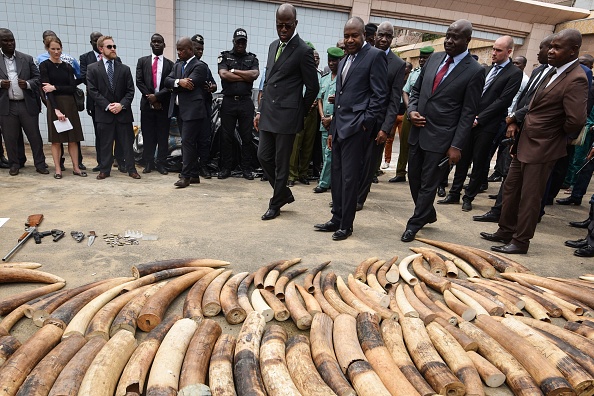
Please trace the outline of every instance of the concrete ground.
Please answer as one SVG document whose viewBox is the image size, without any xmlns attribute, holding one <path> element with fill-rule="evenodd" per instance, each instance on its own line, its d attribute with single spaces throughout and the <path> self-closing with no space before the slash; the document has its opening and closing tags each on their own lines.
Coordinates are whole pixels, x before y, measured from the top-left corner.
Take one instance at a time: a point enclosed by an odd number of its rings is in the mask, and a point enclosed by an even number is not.
<svg viewBox="0 0 594 396">
<path fill-rule="evenodd" d="M 39 230 L 62 229 L 67 236 L 55 243 L 47 236 L 39 246 L 30 240 L 9 261 L 31 261 L 43 264 L 43 270 L 66 278 L 69 289 L 94 280 L 130 275 L 133 264 L 165 259 L 193 257 L 230 260 L 234 272 L 253 271 L 264 264 L 281 259 L 301 257 L 303 266 L 309 267 L 327 260 L 332 260 L 330 269 L 345 277 L 361 261 L 374 255 L 387 260 L 394 256 L 404 257 L 410 253 L 409 247 L 424 245 L 419 242 L 401 243 L 400 237 L 414 208 L 407 183 L 387 183 L 396 172 L 392 167 L 374 185 L 363 210 L 357 213 L 352 237 L 344 241 L 332 241 L 331 234 L 314 231 L 313 225 L 330 219 L 331 193 L 314 194 L 315 181 L 310 186 L 298 184 L 292 189 L 296 201 L 282 209 L 281 216 L 271 221 L 262 221 L 260 217 L 266 210 L 272 190 L 268 182 L 250 181 L 239 178 L 201 180 L 200 184 L 177 190 L 173 185 L 178 174 L 161 175 L 155 172 L 142 176 L 142 180 L 134 180 L 114 169 L 110 178 L 100 181 L 89 171 L 87 179 L 72 175 L 72 167 L 68 157 L 63 180 L 54 180 L 52 166 L 49 175 L 38 174 L 30 163 L 14 178 L 4 168 L 0 172 L 0 217 L 11 218 L 0 230 L 0 252 L 2 256 L 10 250 L 22 233 L 28 214 L 43 213 L 45 217 Z M 587 201 L 581 207 L 549 206 L 533 240 L 528 255 L 513 257 L 538 274 L 546 276 L 576 277 L 585 273 L 594 273 L 594 259 L 574 257 L 572 249 L 562 246 L 565 240 L 585 237 L 584 230 L 569 227 L 566 222 L 588 218 Z M 480 231 L 495 232 L 497 224 L 473 222 L 471 216 L 486 212 L 493 203 L 484 193 L 473 202 L 474 210 L 468 213 L 462 212 L 459 205 L 436 205 L 438 221 L 420 231 L 418 236 L 488 249 L 494 244 L 478 237 Z M 100 236 L 107 233 L 122 234 L 129 229 L 158 235 L 158 241 L 141 241 L 138 246 L 109 247 Z M 85 240 L 78 244 L 69 236 L 72 229 L 87 233 L 93 229 L 99 236 L 90 248 Z M 1 284 L 0 299 L 32 286 Z M 35 330 L 30 321 L 22 321 L 15 328 L 17 334 L 25 338 Z M 84 147 L 85 163 L 90 169 L 94 164 L 94 147 Z M 240 327 L 222 324 L 225 332 L 237 332 Z M 496 193 L 500 183 L 491 183 L 488 193 Z M 392 163 L 395 167 L 398 147 L 395 143 Z M 181 309 L 182 298 L 171 310 Z M 49 145 L 44 148 L 50 165 Z"/>
</svg>

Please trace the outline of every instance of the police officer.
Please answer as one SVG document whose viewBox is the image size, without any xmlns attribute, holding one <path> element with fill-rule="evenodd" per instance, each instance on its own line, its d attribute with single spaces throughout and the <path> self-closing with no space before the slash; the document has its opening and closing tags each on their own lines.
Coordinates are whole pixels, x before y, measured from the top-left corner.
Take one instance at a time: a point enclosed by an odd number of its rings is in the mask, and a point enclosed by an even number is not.
<svg viewBox="0 0 594 396">
<path fill-rule="evenodd" d="M 218 179 L 227 179 L 231 174 L 231 169 L 233 165 L 232 149 L 235 127 L 238 123 L 238 129 L 241 140 L 241 165 L 244 179 L 253 180 L 252 167 L 253 150 L 252 143 L 252 123 L 254 115 L 254 105 L 251 98 L 253 81 L 259 77 L 259 63 L 255 54 L 246 51 L 247 45 L 247 32 L 241 28 L 237 28 L 233 35 L 233 49 L 229 51 L 223 51 L 218 59 L 218 72 L 221 79 L 223 98 L 221 109 L 221 170 L 218 175 Z"/>
</svg>

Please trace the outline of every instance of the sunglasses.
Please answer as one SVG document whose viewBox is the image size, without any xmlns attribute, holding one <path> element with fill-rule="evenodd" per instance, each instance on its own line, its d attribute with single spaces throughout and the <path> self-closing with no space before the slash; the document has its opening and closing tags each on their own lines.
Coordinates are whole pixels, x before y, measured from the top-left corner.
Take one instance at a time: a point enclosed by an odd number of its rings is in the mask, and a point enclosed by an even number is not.
<svg viewBox="0 0 594 396">
<path fill-rule="evenodd" d="M 112 49 L 116 49 L 117 47 L 115 44 L 113 45 L 105 45 L 106 48 L 111 50 Z"/>
<path fill-rule="evenodd" d="M 295 23 L 289 23 L 291 24 L 285 23 L 277 23 L 276 26 L 279 30 L 284 28 L 284 29 L 288 30 L 294 27 L 295 25 Z"/>
</svg>

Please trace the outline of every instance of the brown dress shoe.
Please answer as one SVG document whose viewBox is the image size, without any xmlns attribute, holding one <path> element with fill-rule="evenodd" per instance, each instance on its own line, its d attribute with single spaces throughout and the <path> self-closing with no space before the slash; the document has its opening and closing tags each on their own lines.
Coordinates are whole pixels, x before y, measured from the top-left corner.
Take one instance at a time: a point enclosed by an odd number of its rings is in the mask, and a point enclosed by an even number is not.
<svg viewBox="0 0 594 396">
<path fill-rule="evenodd" d="M 179 188 L 184 188 L 189 186 L 190 184 L 190 178 L 181 178 L 176 182 L 173 185 Z"/>
<path fill-rule="evenodd" d="M 14 165 L 10 167 L 9 171 L 9 175 L 11 176 L 15 176 L 19 174 L 19 167 Z"/>
<path fill-rule="evenodd" d="M 110 174 L 108 173 L 101 172 L 97 175 L 96 179 L 101 180 L 106 179 L 104 178 L 110 177 Z"/>
<path fill-rule="evenodd" d="M 130 177 L 134 179 L 141 179 L 141 176 L 136 172 L 130 172 L 129 174 L 129 178 Z"/>
</svg>

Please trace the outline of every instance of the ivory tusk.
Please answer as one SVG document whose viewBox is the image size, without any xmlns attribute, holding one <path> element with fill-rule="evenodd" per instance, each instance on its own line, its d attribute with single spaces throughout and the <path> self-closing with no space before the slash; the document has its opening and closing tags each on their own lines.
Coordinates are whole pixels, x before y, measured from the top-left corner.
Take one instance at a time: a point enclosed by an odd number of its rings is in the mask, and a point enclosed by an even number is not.
<svg viewBox="0 0 594 396">
<path fill-rule="evenodd" d="M 445 277 L 447 273 L 447 268 L 444 260 L 439 257 L 436 253 L 429 249 L 425 248 L 411 248 L 409 249 L 415 253 L 422 254 L 424 258 L 429 264 L 430 268 L 430 272 L 435 275 L 441 277 Z"/>
<path fill-rule="evenodd" d="M 322 272 L 320 271 L 315 275 L 313 283 L 314 287 L 313 295 L 316 300 L 319 304 L 323 312 L 330 316 L 333 319 L 340 314 L 327 300 L 324 295 L 322 291 L 321 284 L 321 276 Z"/>
<path fill-rule="evenodd" d="M 265 278 L 270 271 L 278 265 L 279 265 L 285 262 L 287 260 L 281 260 L 268 264 L 261 267 L 255 272 L 254 277 L 254 285 L 257 289 L 261 289 L 264 288 L 264 284 Z"/>
<path fill-rule="evenodd" d="M 505 381 L 506 377 L 498 368 L 493 365 L 486 359 L 474 351 L 466 351 L 467 355 L 472 361 L 480 376 L 483 381 L 487 386 L 492 388 L 496 388 L 502 385 Z"/>
<path fill-rule="evenodd" d="M 220 297 L 221 308 L 226 319 L 229 324 L 238 324 L 244 321 L 248 313 L 240 306 L 238 299 L 238 288 L 240 284 L 249 274 L 248 272 L 243 272 L 231 277 L 225 284 L 221 290 Z M 216 338 L 213 343 L 216 341 Z"/>
<path fill-rule="evenodd" d="M 264 288 L 269 291 L 274 292 L 274 287 L 281 273 L 289 268 L 294 265 L 295 265 L 301 261 L 300 257 L 295 259 L 287 260 L 280 264 L 276 266 L 268 273 L 264 282 Z"/>
<path fill-rule="evenodd" d="M 208 286 L 205 291 L 202 300 L 202 311 L 205 317 L 212 317 L 218 315 L 221 311 L 221 304 L 220 299 L 221 291 L 224 285 L 232 274 L 232 270 L 227 270 L 222 273 L 215 278 Z"/>
<path fill-rule="evenodd" d="M 458 256 L 463 259 L 469 262 L 472 266 L 478 270 L 482 277 L 487 278 L 493 278 L 496 274 L 495 268 L 486 260 L 471 251 L 464 246 L 451 243 L 430 240 L 422 238 L 416 238 L 420 241 L 440 248 Z"/>
<path fill-rule="evenodd" d="M 254 311 L 262 314 L 267 322 L 271 321 L 274 317 L 274 312 L 271 307 L 267 304 L 263 298 L 260 293 L 262 289 L 255 289 L 252 293 L 251 304 L 253 305 Z"/>
<path fill-rule="evenodd" d="M 304 301 L 307 312 L 313 317 L 316 313 L 323 312 L 321 306 L 313 295 L 309 294 L 305 288 L 297 284 L 295 284 L 299 293 L 302 297 Z"/>
<path fill-rule="evenodd" d="M 345 302 L 341 298 L 334 289 L 337 278 L 336 274 L 330 271 L 325 277 L 322 286 L 323 290 L 323 294 L 326 299 L 331 306 L 338 312 L 342 314 L 345 313 L 350 315 L 355 318 L 358 314 L 360 312 L 353 308 Z"/>
<path fill-rule="evenodd" d="M 404 287 L 400 283 L 396 289 L 395 296 L 398 307 L 405 317 L 413 317 L 418 318 L 419 314 L 413 307 L 408 300 L 404 292 Z"/>
<path fill-rule="evenodd" d="M 426 284 L 433 289 L 442 293 L 446 290 L 450 289 L 452 283 L 444 277 L 440 277 L 433 274 L 426 269 L 423 264 L 423 258 L 419 257 L 414 259 L 412 265 L 413 270 L 418 278 Z"/>
<path fill-rule="evenodd" d="M 13 355 L 16 351 L 22 344 L 17 338 L 10 335 L 0 337 L 0 368 L 8 358 Z"/>
<path fill-rule="evenodd" d="M 399 274 L 406 283 L 413 286 L 418 283 L 418 279 L 414 275 L 408 271 L 408 265 L 418 258 L 423 256 L 420 254 L 413 254 L 403 258 L 398 267 Z M 391 274 L 389 271 L 387 275 Z M 390 277 L 387 278 L 390 280 Z M 391 282 L 394 283 L 396 282 Z"/>
<path fill-rule="evenodd" d="M 289 319 L 290 313 L 284 303 L 279 300 L 273 293 L 265 289 L 260 289 L 259 293 L 270 307 L 271 307 L 274 312 L 274 318 L 278 321 L 284 321 Z M 255 298 L 253 293 L 251 298 Z"/>
<path fill-rule="evenodd" d="M 43 296 L 61 289 L 65 286 L 65 282 L 57 282 L 31 290 L 12 295 L 9 297 L 0 300 L 0 316 L 3 316 L 10 312 L 19 306 L 37 298 Z"/>
<path fill-rule="evenodd" d="M 303 268 L 299 269 L 295 269 L 288 271 L 284 272 L 280 277 L 275 284 L 274 288 L 274 292 L 277 298 L 284 301 L 285 295 L 285 289 L 288 282 L 303 273 L 307 271 L 307 268 Z"/>
<path fill-rule="evenodd" d="M 354 277 L 359 280 L 363 282 L 366 282 L 366 278 L 367 272 L 370 266 L 379 260 L 377 257 L 372 257 L 365 260 L 358 265 L 355 270 Z"/>
<path fill-rule="evenodd" d="M 286 362 L 292 381 L 303 396 L 334 396 L 336 395 L 328 385 L 324 381 L 318 372 L 312 358 L 309 341 L 307 337 L 303 335 L 294 335 L 286 341 Z"/>
<path fill-rule="evenodd" d="M 260 350 L 259 362 L 263 380 L 268 396 L 301 396 L 301 394 L 293 382 L 288 369 L 285 354 L 285 344 L 287 340 L 287 335 L 285 330 L 281 327 L 277 325 L 271 325 L 264 333 Z"/>
<path fill-rule="evenodd" d="M 66 283 L 66 281 L 62 278 L 47 272 L 25 268 L 20 268 L 0 267 L 0 284 L 5 283 L 23 283 L 27 282 L 36 283 Z"/>
<path fill-rule="evenodd" d="M 307 274 L 304 281 L 304 286 L 308 293 L 313 294 L 314 290 L 314 286 L 313 281 L 317 274 L 321 272 L 326 266 L 330 264 L 330 261 L 326 261 L 310 269 Z"/>
<path fill-rule="evenodd" d="M 293 321 L 300 330 L 305 330 L 311 328 L 312 317 L 303 305 L 300 300 L 293 281 L 291 281 L 287 286 L 286 290 L 285 299 L 286 306 L 290 313 L 291 317 Z"/>
<path fill-rule="evenodd" d="M 379 315 L 384 319 L 397 320 L 399 314 L 379 304 L 381 300 L 373 300 L 369 295 L 364 293 L 363 288 L 368 286 L 357 280 L 349 273 L 348 280 L 348 284 L 349 288 L 356 297 L 360 299 L 363 303 L 367 305 Z M 385 297 L 386 306 L 389 306 L 390 297 L 387 295 L 381 295 L 383 300 Z M 369 289 L 373 292 L 376 290 Z"/>
<path fill-rule="evenodd" d="M 116 316 L 110 326 L 109 332 L 109 336 L 112 337 L 120 330 L 126 330 L 135 334 L 137 327 L 137 318 L 142 308 L 145 304 L 147 300 L 159 290 L 167 284 L 168 280 L 154 285 L 149 288 L 141 294 L 135 297 L 122 308 Z"/>
<path fill-rule="evenodd" d="M 388 290 L 392 287 L 392 283 L 388 281 L 387 276 L 388 271 L 394 264 L 397 260 L 397 255 L 391 259 L 381 266 L 377 272 L 377 277 L 378 281 L 384 290 Z M 396 265 L 396 273 L 399 277 L 398 267 Z"/>
<path fill-rule="evenodd" d="M 366 275 L 367 279 L 367 284 L 370 288 L 379 293 L 386 295 L 386 291 L 382 285 L 378 282 L 377 274 L 379 270 L 386 262 L 385 260 L 379 260 L 371 265 L 368 270 Z M 366 284 L 363 281 L 362 284 Z"/>
<path fill-rule="evenodd" d="M 212 259 L 174 259 L 168 260 L 140 264 L 132 267 L 132 272 L 135 278 L 139 278 L 147 275 L 153 273 L 165 270 L 183 267 L 208 267 L 215 268 L 228 266 L 230 262 Z"/>
<path fill-rule="evenodd" d="M 265 326 L 265 318 L 259 313 L 255 311 L 249 314 L 243 324 L 239 333 L 236 344 L 234 358 L 234 368 L 233 373 L 236 386 L 236 390 L 239 396 L 267 396 L 266 390 L 262 379 L 259 362 L 261 341 Z"/>
<path fill-rule="evenodd" d="M 254 310 L 250 302 L 248 295 L 249 288 L 253 281 L 255 274 L 256 273 L 252 273 L 243 279 L 239 285 L 237 292 L 238 304 L 243 308 L 246 313 L 246 315 Z"/>
<path fill-rule="evenodd" d="M 222 331 L 220 325 L 211 319 L 204 319 L 199 324 L 189 344 L 185 354 L 179 379 L 179 395 L 187 394 L 190 395 L 194 393 L 188 391 L 201 384 L 206 386 L 209 363 L 214 346 Z"/>
<path fill-rule="evenodd" d="M 214 345 L 209 367 L 209 383 L 212 396 L 236 396 L 236 394 L 233 377 L 233 357 L 235 348 L 236 338 L 229 334 L 222 334 Z"/>
<path fill-rule="evenodd" d="M 222 273 L 225 272 L 225 269 L 216 269 L 205 275 L 195 283 L 189 290 L 184 302 L 183 311 L 183 316 L 186 318 L 199 319 L 204 317 L 202 309 L 202 302 L 204 294 L 207 288 L 214 279 Z"/>
</svg>

